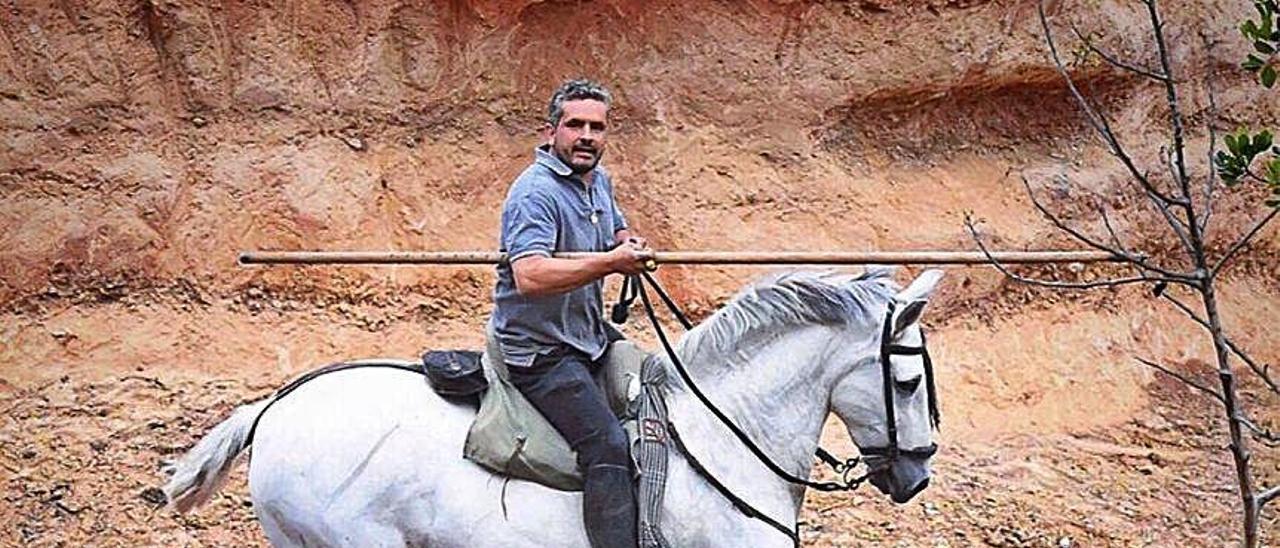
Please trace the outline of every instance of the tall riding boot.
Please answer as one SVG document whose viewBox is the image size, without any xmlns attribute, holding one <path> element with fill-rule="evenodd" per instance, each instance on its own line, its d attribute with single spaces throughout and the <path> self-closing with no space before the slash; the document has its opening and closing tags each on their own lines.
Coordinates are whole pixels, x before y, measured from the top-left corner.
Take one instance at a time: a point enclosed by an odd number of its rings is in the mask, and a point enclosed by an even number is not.
<svg viewBox="0 0 1280 548">
<path fill-rule="evenodd" d="M 629 467 L 597 463 L 586 471 L 584 484 L 583 507 L 584 523 L 591 548 L 636 548 L 638 543 L 637 510 L 632 474 Z"/>
</svg>

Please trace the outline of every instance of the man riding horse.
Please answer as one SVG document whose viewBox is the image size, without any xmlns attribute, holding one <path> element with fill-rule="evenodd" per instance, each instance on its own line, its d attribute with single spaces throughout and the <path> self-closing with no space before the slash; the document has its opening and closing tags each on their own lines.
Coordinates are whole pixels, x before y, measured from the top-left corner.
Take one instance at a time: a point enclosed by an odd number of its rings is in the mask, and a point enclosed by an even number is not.
<svg viewBox="0 0 1280 548">
<path fill-rule="evenodd" d="M 550 98 L 544 143 L 535 149 L 535 160 L 511 185 L 502 210 L 500 244 L 510 260 L 498 266 L 493 325 L 512 383 L 571 445 L 584 476 L 583 503 L 585 528 L 592 548 L 636 547 L 636 506 L 627 437 L 592 377 L 616 332 L 603 320 L 603 278 L 610 274 L 637 274 L 652 255 L 644 240 L 631 234 L 615 201 L 611 177 L 599 163 L 606 146 L 611 95 L 602 85 L 588 80 L 571 80 L 561 85 Z M 553 252 L 607 252 L 584 259 L 555 258 Z"/>
</svg>

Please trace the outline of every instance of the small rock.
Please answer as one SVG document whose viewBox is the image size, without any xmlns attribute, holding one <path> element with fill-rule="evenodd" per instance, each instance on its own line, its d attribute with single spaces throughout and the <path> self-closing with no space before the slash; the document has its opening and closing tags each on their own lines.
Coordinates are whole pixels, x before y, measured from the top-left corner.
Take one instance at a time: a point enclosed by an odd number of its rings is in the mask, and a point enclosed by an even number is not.
<svg viewBox="0 0 1280 548">
<path fill-rule="evenodd" d="M 1073 542 L 1071 538 L 1067 536 L 1061 536 L 1057 541 L 1056 546 L 1059 548 L 1071 548 L 1074 546 Z"/>
<path fill-rule="evenodd" d="M 37 452 L 33 449 L 28 448 L 24 450 L 20 453 L 20 457 L 24 459 L 31 459 L 37 457 Z"/>
<path fill-rule="evenodd" d="M 207 120 L 199 116 L 195 116 L 191 118 L 192 124 L 198 128 L 204 127 L 207 123 Z"/>
<path fill-rule="evenodd" d="M 139 494 L 139 497 L 145 501 L 157 506 L 163 505 L 167 502 L 167 498 L 163 491 L 155 487 L 148 487 Z"/>
<path fill-rule="evenodd" d="M 351 136 L 343 138 L 344 142 L 353 150 L 357 151 L 361 151 L 365 150 L 366 146 L 365 141 L 359 137 Z"/>
</svg>

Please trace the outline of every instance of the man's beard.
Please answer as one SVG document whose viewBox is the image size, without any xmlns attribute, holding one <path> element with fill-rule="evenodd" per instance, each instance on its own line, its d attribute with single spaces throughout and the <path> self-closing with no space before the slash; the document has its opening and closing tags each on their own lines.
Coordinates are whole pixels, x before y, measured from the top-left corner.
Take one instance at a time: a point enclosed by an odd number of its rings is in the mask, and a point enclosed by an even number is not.
<svg viewBox="0 0 1280 548">
<path fill-rule="evenodd" d="M 576 174 L 581 175 L 591 171 L 596 168 L 602 156 L 602 152 L 597 149 L 591 149 L 578 147 L 570 148 L 568 158 L 562 157 L 559 159 L 572 170 Z M 590 153 L 593 157 L 589 164 L 585 164 L 575 161 L 575 154 L 578 152 L 585 152 Z"/>
</svg>

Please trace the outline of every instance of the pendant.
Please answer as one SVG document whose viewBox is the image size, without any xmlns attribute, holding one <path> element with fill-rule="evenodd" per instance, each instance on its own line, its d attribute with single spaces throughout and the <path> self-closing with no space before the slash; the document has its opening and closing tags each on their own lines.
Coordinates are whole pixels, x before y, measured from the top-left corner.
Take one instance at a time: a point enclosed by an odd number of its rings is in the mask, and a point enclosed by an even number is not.
<svg viewBox="0 0 1280 548">
<path fill-rule="evenodd" d="M 590 217 L 591 222 L 594 224 L 598 224 L 599 218 L 597 214 L 593 212 Z"/>
</svg>

